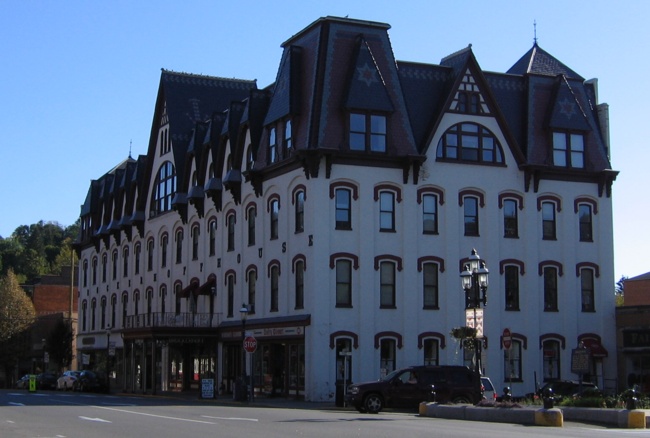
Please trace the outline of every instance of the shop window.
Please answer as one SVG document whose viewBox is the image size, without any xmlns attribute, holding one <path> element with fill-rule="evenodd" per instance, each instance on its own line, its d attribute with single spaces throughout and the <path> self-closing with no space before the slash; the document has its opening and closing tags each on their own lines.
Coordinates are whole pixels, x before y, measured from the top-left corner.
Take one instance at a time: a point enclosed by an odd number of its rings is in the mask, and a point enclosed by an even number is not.
<svg viewBox="0 0 650 438">
<path fill-rule="evenodd" d="M 544 342 L 542 347 L 543 351 L 543 377 L 544 381 L 558 380 L 561 378 L 560 371 L 560 343 L 556 340 L 548 340 Z"/>
<path fill-rule="evenodd" d="M 504 349 L 504 374 L 506 381 L 522 381 L 522 341 L 512 339 L 510 349 Z"/>
<path fill-rule="evenodd" d="M 396 343 L 395 339 L 389 338 L 382 338 L 380 341 L 380 374 L 382 377 L 395 370 L 396 368 Z"/>
<path fill-rule="evenodd" d="M 423 345 L 424 365 L 428 365 L 435 366 L 439 365 L 439 341 L 436 339 L 429 338 L 424 340 Z"/>
</svg>

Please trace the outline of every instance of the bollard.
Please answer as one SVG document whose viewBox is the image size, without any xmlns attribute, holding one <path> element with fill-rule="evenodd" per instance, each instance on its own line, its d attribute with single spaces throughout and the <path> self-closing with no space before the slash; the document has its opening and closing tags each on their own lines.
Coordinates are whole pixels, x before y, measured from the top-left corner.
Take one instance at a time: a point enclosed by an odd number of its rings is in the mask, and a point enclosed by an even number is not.
<svg viewBox="0 0 650 438">
<path fill-rule="evenodd" d="M 626 392 L 626 409 L 629 410 L 633 410 L 637 409 L 638 393 L 639 392 L 635 389 L 637 388 L 632 388 L 627 391 Z"/>
<path fill-rule="evenodd" d="M 543 405 L 544 409 L 552 409 L 554 406 L 554 401 L 553 390 L 550 388 L 546 388 L 543 393 L 542 395 L 543 399 Z"/>
</svg>

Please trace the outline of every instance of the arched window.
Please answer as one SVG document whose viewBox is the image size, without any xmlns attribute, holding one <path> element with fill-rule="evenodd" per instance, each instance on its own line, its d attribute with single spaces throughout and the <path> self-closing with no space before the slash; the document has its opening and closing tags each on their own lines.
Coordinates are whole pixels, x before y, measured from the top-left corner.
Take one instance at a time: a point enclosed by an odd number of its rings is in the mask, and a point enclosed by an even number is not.
<svg viewBox="0 0 650 438">
<path fill-rule="evenodd" d="M 153 217 L 165 212 L 172 210 L 172 199 L 176 191 L 176 176 L 174 167 L 171 162 L 168 161 L 163 163 L 159 169 L 154 182 L 151 196 L 150 217 Z"/>
<path fill-rule="evenodd" d="M 490 130 L 476 123 L 464 122 L 452 126 L 442 135 L 437 147 L 437 159 L 447 161 L 473 162 L 477 163 L 494 164 L 504 164 L 504 158 L 502 149 L 496 137 Z"/>
</svg>

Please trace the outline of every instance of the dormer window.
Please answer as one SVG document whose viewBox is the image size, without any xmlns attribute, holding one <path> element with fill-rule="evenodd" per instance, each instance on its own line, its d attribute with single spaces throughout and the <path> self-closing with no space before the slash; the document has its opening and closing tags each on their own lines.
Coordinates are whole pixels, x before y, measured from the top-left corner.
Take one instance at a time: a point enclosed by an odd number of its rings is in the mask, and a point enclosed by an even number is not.
<svg viewBox="0 0 650 438">
<path fill-rule="evenodd" d="M 553 162 L 554 166 L 576 168 L 584 168 L 584 134 L 561 132 L 557 132 L 553 132 Z"/>
<path fill-rule="evenodd" d="M 452 126 L 445 132 L 439 141 L 437 149 L 437 160 L 472 162 L 488 164 L 504 164 L 504 159 L 502 149 L 498 141 L 492 132 L 486 128 L 475 123 L 461 123 Z"/>
<path fill-rule="evenodd" d="M 357 151 L 386 152 L 386 144 L 387 128 L 386 117 L 381 115 L 371 114 L 351 113 L 349 121 L 349 144 L 350 150 Z"/>
<path fill-rule="evenodd" d="M 276 128 L 271 128 L 269 132 L 269 163 L 274 163 L 278 161 L 277 137 L 276 132 Z"/>
</svg>

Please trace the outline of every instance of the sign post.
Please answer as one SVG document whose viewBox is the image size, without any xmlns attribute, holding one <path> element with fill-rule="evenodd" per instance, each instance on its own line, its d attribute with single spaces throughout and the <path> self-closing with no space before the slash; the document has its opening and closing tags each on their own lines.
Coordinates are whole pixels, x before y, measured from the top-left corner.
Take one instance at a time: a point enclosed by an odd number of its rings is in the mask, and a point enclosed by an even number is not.
<svg viewBox="0 0 650 438">
<path fill-rule="evenodd" d="M 257 347 L 257 341 L 255 337 L 251 335 L 244 337 L 243 346 L 244 350 L 248 353 L 252 355 L 256 351 Z M 254 376 L 253 359 L 251 355 L 250 362 L 250 395 L 249 399 L 252 403 L 254 399 Z"/>
<path fill-rule="evenodd" d="M 511 332 L 508 328 L 504 328 L 502 335 L 502 345 L 504 350 L 506 350 L 507 357 L 508 363 L 508 371 L 509 369 L 508 378 L 509 386 L 512 387 L 512 367 L 510 353 L 511 355 L 512 337 Z"/>
</svg>

